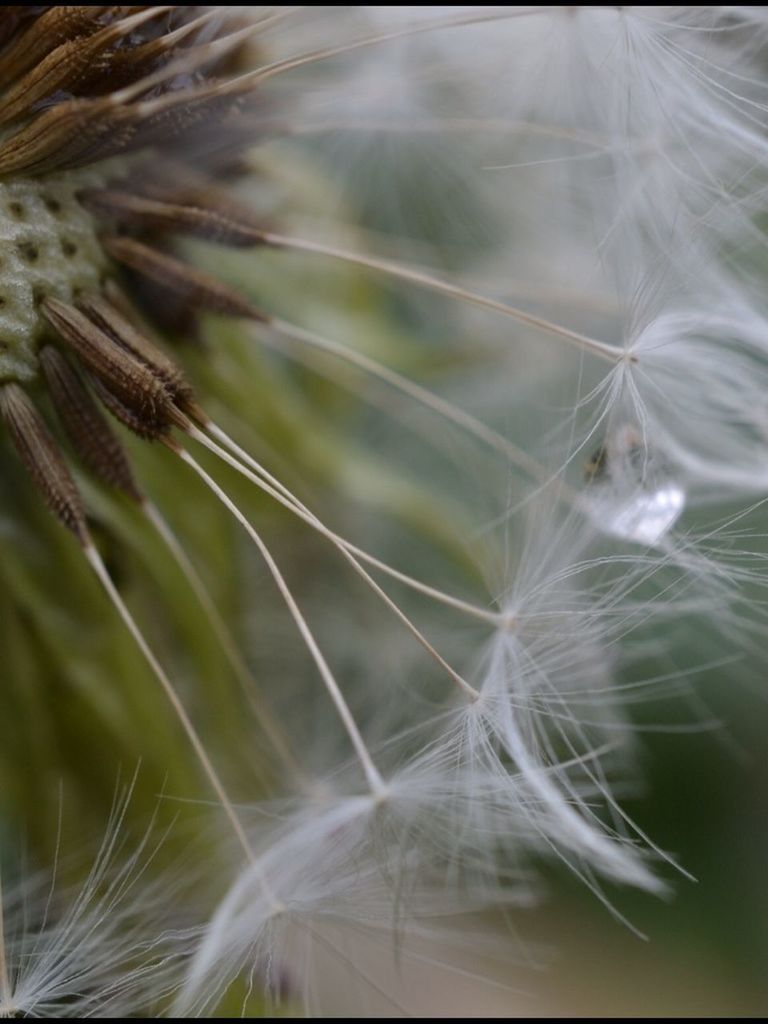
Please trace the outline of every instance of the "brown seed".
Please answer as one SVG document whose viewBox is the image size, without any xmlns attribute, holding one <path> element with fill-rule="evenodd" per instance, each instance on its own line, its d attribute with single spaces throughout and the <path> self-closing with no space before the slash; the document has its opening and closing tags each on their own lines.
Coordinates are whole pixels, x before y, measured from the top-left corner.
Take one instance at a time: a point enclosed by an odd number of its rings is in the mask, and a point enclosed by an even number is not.
<svg viewBox="0 0 768 1024">
<path fill-rule="evenodd" d="M 0 413 L 18 453 L 49 507 L 64 525 L 74 532 L 84 546 L 89 542 L 85 514 L 81 499 L 58 446 L 39 412 L 22 388 L 14 383 L 9 383 L 0 388 Z"/>
<path fill-rule="evenodd" d="M 63 5 L 52 7 L 32 20 L 31 25 L 10 44 L 0 58 L 0 80 L 7 83 L 39 63 L 62 43 L 97 31 L 100 26 L 99 18 L 106 12 L 104 6 L 72 6 Z"/>
<path fill-rule="evenodd" d="M 142 436 L 155 436 L 170 429 L 172 421 L 173 397 L 158 377 L 145 365 L 75 308 L 55 298 L 49 297 L 42 304 L 42 311 L 57 333 L 70 347 L 94 377 L 98 379 L 120 404 L 128 409 L 137 422 L 144 422 Z"/>
<path fill-rule="evenodd" d="M 156 17 L 167 9 L 160 8 L 141 11 L 131 17 L 118 20 L 94 33 L 67 40 L 58 46 L 7 89 L 0 103 L 0 125 L 31 111 L 36 104 L 59 93 L 76 95 L 103 73 L 109 62 L 103 59 L 105 52 L 123 37 L 136 29 L 144 22 Z"/>
<path fill-rule="evenodd" d="M 225 76 L 238 71 L 240 56 L 257 26 L 248 18 L 239 29 L 240 17 L 225 11 L 173 6 L 115 7 L 35 7 L 28 21 L 25 12 L 13 6 L 0 19 L 0 37 L 7 44 L 0 49 L 0 125 L 27 116 L 30 120 L 0 142 L 0 173 L 41 174 L 80 166 L 118 154 L 152 146 L 164 151 L 182 136 L 187 160 L 203 155 L 189 150 L 195 128 L 205 128 L 205 148 L 209 155 L 224 145 L 242 147 L 246 142 L 239 113 L 252 92 L 229 85 Z"/>
<path fill-rule="evenodd" d="M 113 432 L 77 372 L 63 354 L 51 346 L 46 346 L 40 353 L 40 361 L 48 388 L 58 415 L 76 451 L 87 467 L 106 484 L 119 490 L 136 502 L 142 502 L 142 497 L 123 446 Z"/>
<path fill-rule="evenodd" d="M 225 17 L 220 7 L 182 24 L 179 28 L 158 37 L 132 47 L 124 46 L 115 50 L 110 56 L 109 67 L 109 84 L 113 90 L 134 81 L 159 66 L 163 58 L 173 58 L 183 45 L 187 45 L 213 19 L 220 21 Z"/>
<path fill-rule="evenodd" d="M 103 240 L 104 250 L 119 262 L 183 298 L 195 309 L 260 320 L 266 319 L 246 298 L 205 272 L 184 263 L 131 238 L 111 236 Z"/>
<path fill-rule="evenodd" d="M 89 209 L 113 218 L 126 225 L 155 229 L 194 236 L 234 246 L 251 246 L 264 243 L 263 232 L 249 222 L 249 211 L 242 211 L 240 216 L 232 209 L 225 211 L 205 206 L 204 199 L 200 205 L 192 205 L 162 201 L 113 189 L 84 191 L 79 197 Z"/>
<path fill-rule="evenodd" d="M 120 345 L 151 371 L 165 386 L 174 401 L 183 406 L 193 400 L 194 395 L 192 387 L 175 363 L 104 298 L 100 296 L 90 296 L 81 302 L 81 309 L 91 322 Z"/>
<path fill-rule="evenodd" d="M 131 107 L 119 108 L 108 97 L 96 99 L 74 99 L 62 102 L 46 110 L 0 144 L 0 173 L 7 174 L 23 171 L 32 174 L 45 173 L 81 165 L 127 147 L 137 133 L 141 118 Z"/>
<path fill-rule="evenodd" d="M 149 415 L 137 413 L 134 409 L 122 402 L 98 377 L 90 376 L 89 381 L 100 401 L 116 419 L 142 439 L 151 441 L 162 440 L 168 436 L 172 423 L 171 417 L 163 415 L 153 420 Z"/>
<path fill-rule="evenodd" d="M 130 179 L 130 191 L 166 203 L 188 206 L 202 206 L 213 209 L 231 218 L 241 218 L 243 213 L 242 206 L 234 200 L 230 191 L 215 182 L 208 174 L 188 162 L 164 155 L 143 168 L 141 177 Z"/>
</svg>

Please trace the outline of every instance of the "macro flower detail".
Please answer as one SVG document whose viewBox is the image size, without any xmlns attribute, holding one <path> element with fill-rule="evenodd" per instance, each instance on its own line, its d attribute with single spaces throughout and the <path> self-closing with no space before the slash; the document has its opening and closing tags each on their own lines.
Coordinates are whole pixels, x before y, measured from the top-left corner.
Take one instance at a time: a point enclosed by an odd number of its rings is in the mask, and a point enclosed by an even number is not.
<svg viewBox="0 0 768 1024">
<path fill-rule="evenodd" d="M 105 157 L 147 146 L 147 135 L 174 117 L 172 139 L 182 140 L 203 100 L 198 94 L 205 84 L 174 90 L 173 62 L 182 54 L 217 64 L 217 44 L 199 43 L 208 28 L 228 20 L 226 15 L 173 13 L 163 8 L 130 13 L 128 8 L 46 8 L 36 16 L 10 13 L 1 71 L 11 83 L 3 98 L 3 167 L 3 233 L 10 265 L 4 268 L 2 377 L 21 385 L 42 375 L 52 391 L 68 432 L 91 469 L 113 480 L 126 479 L 124 458 L 65 357 L 45 346 L 45 342 L 65 343 L 81 368 L 94 377 L 96 390 L 112 413 L 141 435 L 155 439 L 171 428 L 171 404 L 191 400 L 191 390 L 173 364 L 114 306 L 128 300 L 108 297 L 116 289 L 115 260 L 135 266 L 182 296 L 186 303 L 248 315 L 246 303 L 203 275 L 129 238 L 111 238 L 92 210 L 103 211 L 111 193 L 102 187 L 119 172 Z M 119 80 L 125 89 L 135 84 L 139 95 L 159 86 L 167 102 L 161 115 L 129 102 L 114 89 Z M 93 449 L 96 439 L 90 425 L 106 446 L 101 456 Z M 130 173 L 141 178 L 141 165 L 134 162 Z M 124 131 L 116 130 L 115 117 L 126 120 Z M 14 419 L 14 437 L 19 438 L 19 416 Z M 206 211 L 193 208 L 191 212 L 205 219 Z M 225 52 L 237 45 L 226 37 Z"/>
<path fill-rule="evenodd" d="M 89 873 L 67 865 L 71 909 L 0 861 L 0 1014 L 263 1016 L 279 1006 L 313 1015 L 432 1015 L 460 992 L 499 990 L 505 1013 L 519 1010 L 511 963 L 528 955 L 499 926 L 528 912 L 558 868 L 633 935 L 642 931 L 623 911 L 625 889 L 666 897 L 689 872 L 685 857 L 646 827 L 637 787 L 647 722 L 635 720 L 635 704 L 693 698 L 695 677 L 763 651 L 761 507 L 768 480 L 768 313 L 763 300 L 766 19 L 743 8 L 233 8 L 9 6 L 0 15 L 0 639 L 9 651 L 8 709 L 0 736 L 0 825 L 24 829 L 30 804 L 35 857 L 58 863 L 68 815 L 49 826 L 64 781 L 76 791 L 75 840 L 104 813 L 110 772 L 143 762 Z M 119 835 L 142 816 L 163 838 L 132 853 Z M 702 699 L 693 724 L 661 719 L 660 732 L 710 727 Z"/>
</svg>

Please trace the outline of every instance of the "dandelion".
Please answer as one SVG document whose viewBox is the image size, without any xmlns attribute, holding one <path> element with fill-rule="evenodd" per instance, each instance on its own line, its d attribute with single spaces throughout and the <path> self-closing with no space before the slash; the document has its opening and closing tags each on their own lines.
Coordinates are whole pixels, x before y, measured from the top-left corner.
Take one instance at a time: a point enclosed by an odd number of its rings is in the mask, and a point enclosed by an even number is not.
<svg viewBox="0 0 768 1024">
<path fill-rule="evenodd" d="M 634 775 L 628 705 L 650 693 L 679 693 L 688 679 L 677 631 L 701 620 L 725 657 L 752 636 L 740 612 L 761 572 L 758 555 L 734 549 L 743 499 L 760 502 L 765 488 L 765 315 L 754 253 L 759 251 L 766 98 L 761 66 L 762 16 L 737 8 L 346 9 L 327 15 L 291 8 L 94 7 L 9 8 L 0 22 L 0 400 L 11 541 L 4 577 L 31 617 L 34 655 L 99 623 L 93 651 L 70 639 L 61 670 L 78 701 L 71 716 L 28 711 L 41 702 L 23 691 L 18 703 L 36 736 L 99 733 L 85 776 L 113 749 L 149 757 L 183 807 L 178 842 L 210 810 L 203 869 L 185 868 L 208 897 L 199 931 L 173 933 L 160 973 L 178 1015 L 262 1010 L 281 994 L 311 1013 L 328 1013 L 342 968 L 363 994 L 352 1012 L 411 1012 L 390 981 L 399 959 L 467 978 L 489 919 L 532 900 L 536 862 L 564 863 L 620 919 L 604 882 L 665 894 L 675 860 L 622 808 L 617 788 Z M 134 926 L 110 898 L 84 926 L 106 973 L 88 975 L 86 1011 L 146 1009 L 143 967 L 130 966 Z M 62 1008 L 56 985 L 4 981 L 8 1012 Z M 73 595 L 43 602 L 34 559 L 54 560 Z M 40 526 L 35 491 L 71 536 Z M 465 962 L 454 956 L 461 919 L 470 921 Z M 655 666 L 637 683 L 622 682 L 634 663 Z M 152 886 L 137 904 L 148 925 Z M 48 778 L 66 766 L 50 756 Z"/>
</svg>

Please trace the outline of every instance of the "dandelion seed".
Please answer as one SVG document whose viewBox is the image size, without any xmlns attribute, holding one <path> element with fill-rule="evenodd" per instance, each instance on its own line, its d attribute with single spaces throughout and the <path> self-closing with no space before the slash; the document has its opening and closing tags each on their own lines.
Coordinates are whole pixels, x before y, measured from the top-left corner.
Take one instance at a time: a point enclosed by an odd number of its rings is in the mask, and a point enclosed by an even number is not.
<svg viewBox="0 0 768 1024">
<path fill-rule="evenodd" d="M 14 941 L 16 897 L 7 884 L 0 942 L 0 1013 L 138 1012 L 175 990 L 177 1014 L 225 1013 L 238 984 L 271 1000 L 283 989 L 308 1012 L 327 1013 L 344 971 L 359 1014 L 374 1005 L 405 1016 L 410 1008 L 392 985 L 399 959 L 432 967 L 471 914 L 488 918 L 532 900 L 535 861 L 563 861 L 621 921 L 602 880 L 664 894 L 671 857 L 620 807 L 614 785 L 627 775 L 633 729 L 624 712 L 635 698 L 682 689 L 673 625 L 698 617 L 716 642 L 740 642 L 743 590 L 763 577 L 748 550 L 726 551 L 744 513 L 728 511 L 706 533 L 689 526 L 697 511 L 766 491 L 766 311 L 749 252 L 765 247 L 760 222 L 768 97 L 761 67 L 765 25 L 746 9 L 532 8 L 423 11 L 354 7 L 317 21 L 304 8 L 10 8 L 0 18 L 0 411 L 4 432 L 43 501 L 69 531 L 184 735 L 219 810 L 210 845 L 222 871 L 191 871 L 217 902 L 199 931 L 174 934 L 159 965 L 124 908 L 133 858 L 97 898 L 112 839 L 73 910 Z M 155 594 L 139 609 L 138 570 L 124 586 L 95 541 L 97 518 L 146 540 L 151 575 L 155 542 L 183 580 L 216 643 L 215 667 L 195 665 L 198 619 L 176 624 L 184 644 L 154 621 Z M 202 554 L 254 593 L 254 630 L 224 605 Z M 250 542 L 219 554 L 205 524 L 220 513 Z M 241 683 L 250 711 L 240 715 L 217 682 L 222 670 Z M 155 705 L 138 699 L 133 713 L 151 743 Z M 622 671 L 641 658 L 654 664 L 646 679 L 627 684 Z M 122 709 L 123 693 L 106 678 L 97 700 Z M 445 974 L 474 974 L 466 959 Z"/>
</svg>

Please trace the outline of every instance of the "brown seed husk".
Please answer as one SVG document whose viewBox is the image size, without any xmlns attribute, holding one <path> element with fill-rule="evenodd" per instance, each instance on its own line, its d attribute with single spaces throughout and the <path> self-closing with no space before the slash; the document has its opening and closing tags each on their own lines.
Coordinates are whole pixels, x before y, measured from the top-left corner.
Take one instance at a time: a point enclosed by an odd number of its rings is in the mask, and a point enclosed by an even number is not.
<svg viewBox="0 0 768 1024">
<path fill-rule="evenodd" d="M 22 460 L 49 507 L 61 522 L 77 536 L 85 546 L 88 542 L 88 533 L 84 508 L 80 496 L 58 445 L 52 436 L 44 420 L 25 391 L 18 384 L 9 383 L 0 388 L 0 413 L 10 436 Z"/>
<path fill-rule="evenodd" d="M 120 491 L 136 502 L 142 502 L 142 494 L 137 484 L 124 448 L 112 430 L 77 372 L 66 357 L 52 346 L 46 346 L 40 353 L 40 361 L 48 389 L 59 417 L 77 453 L 87 467 L 106 484 Z"/>
<path fill-rule="evenodd" d="M 196 310 L 212 312 L 253 319 L 264 320 L 263 315 L 243 296 L 205 272 L 184 263 L 137 240 L 125 237 L 111 236 L 103 240 L 105 251 L 116 260 L 171 292 L 180 296 Z"/>
<path fill-rule="evenodd" d="M 81 308 L 90 321 L 143 364 L 160 380 L 177 404 L 184 405 L 193 401 L 194 394 L 191 384 L 187 381 L 179 367 L 147 337 L 140 331 L 108 301 L 100 296 L 91 296 L 82 301 Z"/>
<path fill-rule="evenodd" d="M 114 189 L 101 189 L 82 193 L 80 198 L 89 209 L 107 216 L 128 227 L 150 229 L 188 235 L 229 245 L 245 247 L 264 244 L 263 232 L 249 222 L 249 211 L 235 212 L 231 210 L 224 211 L 206 206 L 203 198 L 199 206 L 163 201 Z"/>
<path fill-rule="evenodd" d="M 101 382 L 120 404 L 130 410 L 136 422 L 143 422 L 142 436 L 156 436 L 170 429 L 172 422 L 173 398 L 162 382 L 152 371 L 74 307 L 50 296 L 42 304 L 42 311 L 58 334 L 69 346 L 93 376 Z"/>
</svg>

